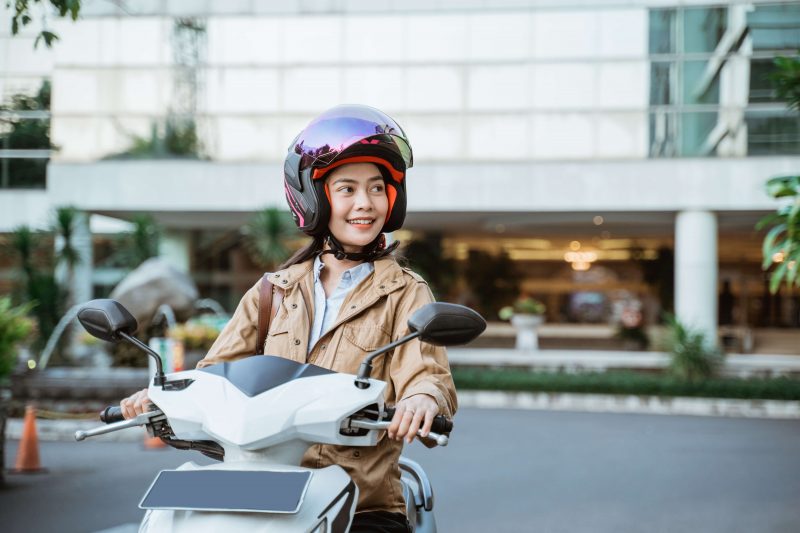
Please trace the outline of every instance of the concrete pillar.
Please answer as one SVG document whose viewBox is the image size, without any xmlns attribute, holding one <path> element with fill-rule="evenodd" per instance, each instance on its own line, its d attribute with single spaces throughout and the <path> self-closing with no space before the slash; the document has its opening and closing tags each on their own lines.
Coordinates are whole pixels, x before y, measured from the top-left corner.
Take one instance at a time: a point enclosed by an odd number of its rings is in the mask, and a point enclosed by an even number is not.
<svg viewBox="0 0 800 533">
<path fill-rule="evenodd" d="M 715 213 L 708 211 L 684 211 L 677 214 L 675 237 L 675 309 L 678 320 L 690 327 L 704 331 L 710 343 L 716 344 L 717 336 L 717 308 L 718 304 L 717 293 L 718 264 L 717 241 L 717 221 Z"/>
<path fill-rule="evenodd" d="M 165 230 L 159 245 L 159 256 L 166 261 L 172 266 L 180 271 L 189 274 L 191 266 L 191 236 L 189 231 L 177 230 Z"/>
</svg>

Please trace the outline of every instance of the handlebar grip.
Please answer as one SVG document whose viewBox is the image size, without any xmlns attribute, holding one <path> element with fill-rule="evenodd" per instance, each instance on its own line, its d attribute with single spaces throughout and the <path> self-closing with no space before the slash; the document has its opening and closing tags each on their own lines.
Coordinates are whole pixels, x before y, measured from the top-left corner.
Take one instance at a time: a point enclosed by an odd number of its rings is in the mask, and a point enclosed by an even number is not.
<svg viewBox="0 0 800 533">
<path fill-rule="evenodd" d="M 105 423 L 108 424 L 125 420 L 120 407 L 118 406 L 109 406 L 100 413 L 100 420 Z"/>
<path fill-rule="evenodd" d="M 443 415 L 437 415 L 434 419 L 432 424 L 431 431 L 442 434 L 449 434 L 452 430 L 454 426 L 453 422 Z M 386 407 L 385 410 L 387 420 L 391 420 L 394 416 L 395 408 L 391 407 Z"/>
</svg>

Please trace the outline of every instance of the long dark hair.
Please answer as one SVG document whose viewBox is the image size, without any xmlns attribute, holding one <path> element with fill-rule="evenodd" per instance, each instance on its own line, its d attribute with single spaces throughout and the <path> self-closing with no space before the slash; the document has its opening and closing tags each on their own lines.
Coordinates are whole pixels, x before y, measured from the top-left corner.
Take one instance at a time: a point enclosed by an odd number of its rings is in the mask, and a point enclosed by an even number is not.
<svg viewBox="0 0 800 533">
<path fill-rule="evenodd" d="M 313 236 L 310 243 L 296 252 L 288 259 L 278 267 L 278 271 L 303 262 L 314 257 L 323 251 L 327 236 L 322 236 Z M 393 254 L 400 244 L 400 241 L 394 241 L 393 243 L 377 253 L 373 260 L 393 255 Z"/>
</svg>

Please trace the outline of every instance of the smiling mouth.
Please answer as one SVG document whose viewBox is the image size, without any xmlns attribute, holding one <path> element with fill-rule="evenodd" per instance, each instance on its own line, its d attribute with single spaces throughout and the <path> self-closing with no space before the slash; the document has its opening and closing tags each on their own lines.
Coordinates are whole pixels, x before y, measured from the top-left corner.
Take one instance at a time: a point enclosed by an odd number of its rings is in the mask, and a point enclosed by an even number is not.
<svg viewBox="0 0 800 533">
<path fill-rule="evenodd" d="M 355 225 L 370 225 L 374 223 L 374 219 L 353 219 L 346 221 L 350 224 Z"/>
</svg>

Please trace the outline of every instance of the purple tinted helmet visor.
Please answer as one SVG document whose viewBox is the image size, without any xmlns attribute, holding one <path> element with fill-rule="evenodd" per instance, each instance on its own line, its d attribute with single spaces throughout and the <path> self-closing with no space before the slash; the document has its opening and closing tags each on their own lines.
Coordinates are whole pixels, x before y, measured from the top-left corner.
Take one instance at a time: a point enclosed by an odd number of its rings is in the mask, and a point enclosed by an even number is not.
<svg viewBox="0 0 800 533">
<path fill-rule="evenodd" d="M 396 122 L 378 110 L 364 106 L 338 106 L 323 114 L 308 125 L 298 136 L 291 149 L 301 156 L 300 170 L 312 167 L 324 167 L 334 161 L 344 150 L 361 141 L 370 138 L 370 144 L 384 143 L 394 146 L 408 169 L 413 165 L 412 153 L 404 132 Z"/>
</svg>

